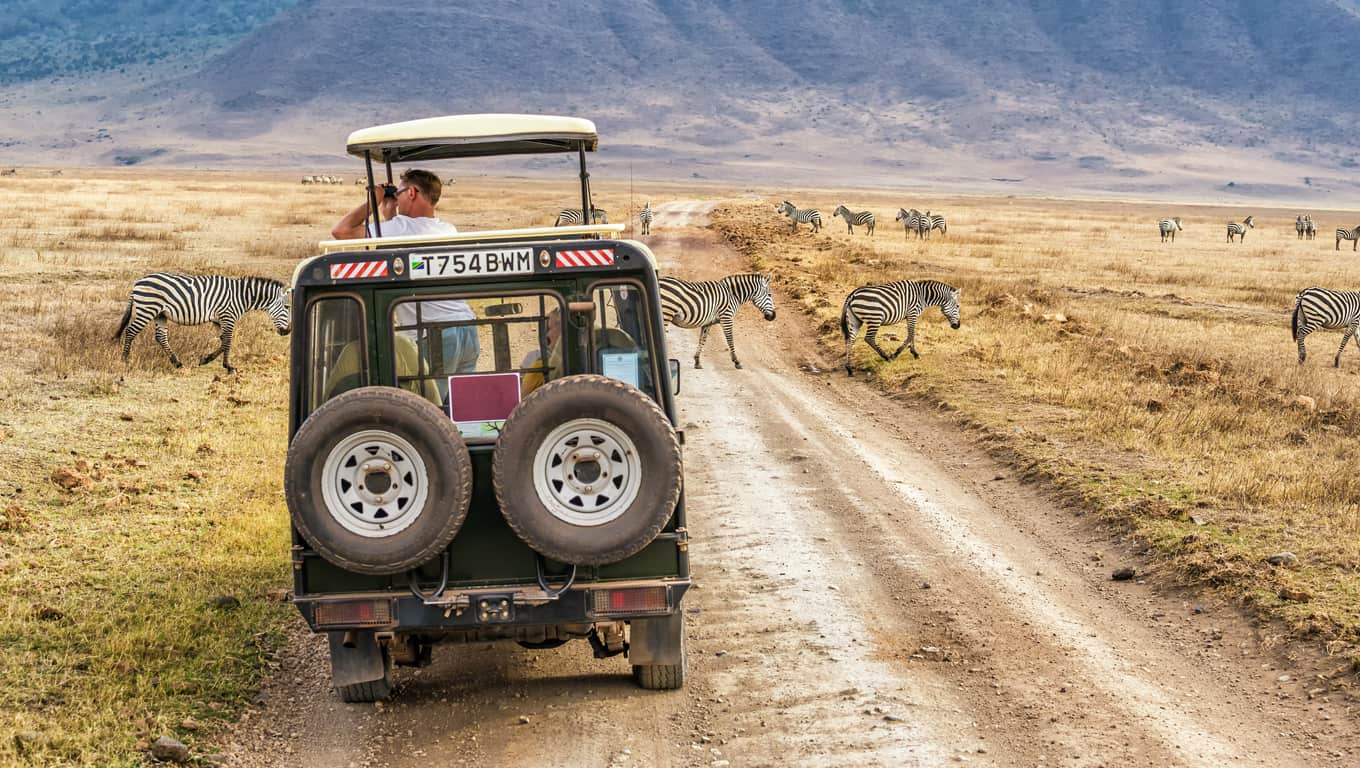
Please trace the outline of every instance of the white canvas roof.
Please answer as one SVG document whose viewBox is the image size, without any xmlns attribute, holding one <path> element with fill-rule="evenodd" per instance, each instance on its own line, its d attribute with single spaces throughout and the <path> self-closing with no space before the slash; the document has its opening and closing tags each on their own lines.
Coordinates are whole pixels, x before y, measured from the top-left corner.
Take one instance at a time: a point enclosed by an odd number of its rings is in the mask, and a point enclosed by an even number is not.
<svg viewBox="0 0 1360 768">
<path fill-rule="evenodd" d="M 347 152 L 360 158 L 368 151 L 378 161 L 399 162 L 508 154 L 530 154 L 555 152 L 594 151 L 598 148 L 598 136 L 594 123 L 586 119 L 562 116 L 511 114 L 472 114 L 426 118 L 372 127 L 352 132 L 347 141 Z"/>
</svg>

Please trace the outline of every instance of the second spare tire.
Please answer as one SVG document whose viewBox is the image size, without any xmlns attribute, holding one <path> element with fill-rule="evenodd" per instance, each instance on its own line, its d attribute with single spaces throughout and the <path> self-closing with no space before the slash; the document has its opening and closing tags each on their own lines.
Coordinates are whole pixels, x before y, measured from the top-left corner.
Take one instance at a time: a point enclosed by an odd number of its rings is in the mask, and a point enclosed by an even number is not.
<svg viewBox="0 0 1360 768">
<path fill-rule="evenodd" d="M 299 428 L 289 448 L 285 468 L 285 494 L 294 525 L 306 541 L 329 562 L 353 572 L 380 575 L 401 573 L 434 558 L 453 540 L 466 517 L 471 497 L 472 473 L 469 453 L 456 427 L 440 409 L 414 393 L 397 388 L 373 386 L 348 391 L 322 404 Z"/>
<path fill-rule="evenodd" d="M 673 427 L 661 408 L 641 391 L 615 379 L 597 375 L 576 375 L 555 380 L 535 389 L 511 414 L 498 438 L 493 467 L 495 492 L 503 515 L 516 534 L 535 551 L 554 560 L 570 564 L 599 565 L 620 561 L 640 551 L 656 537 L 674 512 L 681 491 L 682 471 L 680 447 Z"/>
</svg>

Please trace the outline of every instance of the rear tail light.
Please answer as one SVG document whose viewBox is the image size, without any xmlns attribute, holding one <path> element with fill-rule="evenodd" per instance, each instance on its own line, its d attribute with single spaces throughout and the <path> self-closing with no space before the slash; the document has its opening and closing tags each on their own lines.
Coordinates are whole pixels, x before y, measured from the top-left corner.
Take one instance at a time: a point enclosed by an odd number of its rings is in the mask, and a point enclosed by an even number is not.
<svg viewBox="0 0 1360 768">
<path fill-rule="evenodd" d="M 592 613 L 598 616 L 625 615 L 670 614 L 672 610 L 668 588 L 663 586 L 649 587 L 596 590 L 591 591 Z"/>
<path fill-rule="evenodd" d="M 386 626 L 393 623 L 392 603 L 388 600 L 363 600 L 359 601 L 325 602 L 316 604 L 314 615 L 316 626 Z"/>
</svg>

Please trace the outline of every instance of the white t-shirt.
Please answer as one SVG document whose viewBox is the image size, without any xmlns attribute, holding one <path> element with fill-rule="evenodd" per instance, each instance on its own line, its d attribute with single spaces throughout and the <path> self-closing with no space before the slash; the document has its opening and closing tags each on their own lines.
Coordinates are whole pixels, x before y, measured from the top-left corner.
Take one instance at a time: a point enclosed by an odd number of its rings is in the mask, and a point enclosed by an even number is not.
<svg viewBox="0 0 1360 768">
<path fill-rule="evenodd" d="M 382 237 L 398 237 L 418 235 L 441 234 L 456 234 L 457 230 L 455 226 L 436 217 L 410 217 L 403 215 L 398 215 L 389 220 L 381 222 Z M 368 228 L 369 236 L 375 236 L 371 223 Z"/>
<path fill-rule="evenodd" d="M 456 226 L 435 217 L 412 217 L 399 215 L 381 223 L 383 237 L 395 237 L 432 234 L 457 234 Z M 475 320 L 476 316 L 467 303 L 459 300 L 427 300 L 421 302 L 421 319 L 428 322 Z M 415 302 L 406 302 L 398 305 L 397 318 L 399 325 L 413 325 L 417 322 Z M 369 224 L 369 234 L 373 236 L 373 227 Z"/>
</svg>

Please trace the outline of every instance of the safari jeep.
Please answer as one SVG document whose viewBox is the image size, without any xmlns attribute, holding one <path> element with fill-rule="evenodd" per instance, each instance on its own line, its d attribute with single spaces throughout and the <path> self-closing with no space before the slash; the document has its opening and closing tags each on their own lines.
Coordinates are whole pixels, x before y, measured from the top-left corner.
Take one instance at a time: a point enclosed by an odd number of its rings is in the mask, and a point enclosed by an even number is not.
<svg viewBox="0 0 1360 768">
<path fill-rule="evenodd" d="M 285 470 L 285 493 L 291 516 L 296 605 L 313 630 L 328 635 L 334 687 L 345 701 L 373 701 L 391 694 L 391 665 L 427 665 L 434 645 L 502 640 L 541 650 L 584 638 L 597 657 L 626 655 L 638 684 L 648 689 L 676 689 L 684 684 L 686 661 L 681 602 L 690 584 L 679 437 L 673 425 L 679 364 L 666 356 L 653 255 L 643 243 L 619 239 L 623 225 L 588 225 L 322 242 L 322 254 L 300 263 L 294 275 L 290 389 L 290 441 Z M 392 183 L 392 164 L 485 156 L 565 152 L 579 155 L 581 211 L 592 209 L 585 158 L 599 143 L 593 122 L 576 118 L 518 115 L 464 115 L 411 121 L 357 131 L 348 138 L 348 153 L 364 158 L 372 190 L 376 165 Z M 449 334 L 470 334 L 477 338 L 475 366 L 446 359 Z M 462 320 L 436 310 L 461 301 Z"/>
</svg>

